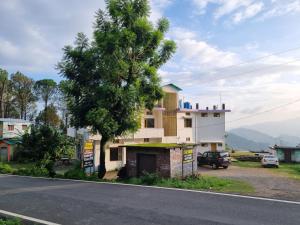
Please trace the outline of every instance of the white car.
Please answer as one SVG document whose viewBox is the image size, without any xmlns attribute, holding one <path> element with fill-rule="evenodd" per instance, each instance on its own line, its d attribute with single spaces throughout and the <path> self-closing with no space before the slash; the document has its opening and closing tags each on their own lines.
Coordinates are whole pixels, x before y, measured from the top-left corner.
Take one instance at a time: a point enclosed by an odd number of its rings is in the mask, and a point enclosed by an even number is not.
<svg viewBox="0 0 300 225">
<path fill-rule="evenodd" d="M 270 166 L 274 166 L 278 168 L 279 166 L 279 161 L 277 157 L 273 155 L 267 155 L 263 156 L 263 157 L 261 161 L 262 166 L 265 167 Z"/>
</svg>

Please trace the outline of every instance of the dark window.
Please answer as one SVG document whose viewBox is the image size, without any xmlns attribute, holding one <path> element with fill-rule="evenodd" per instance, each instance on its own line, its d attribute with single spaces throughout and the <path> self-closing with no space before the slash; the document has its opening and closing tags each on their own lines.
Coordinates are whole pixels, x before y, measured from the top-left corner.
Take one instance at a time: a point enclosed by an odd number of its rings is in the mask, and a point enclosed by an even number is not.
<svg viewBox="0 0 300 225">
<path fill-rule="evenodd" d="M 190 112 L 186 112 L 186 116 L 190 116 L 191 115 Z"/>
<path fill-rule="evenodd" d="M 222 147 L 224 145 L 222 143 L 218 143 L 218 147 Z"/>
<path fill-rule="evenodd" d="M 144 138 L 144 142 L 149 142 L 151 140 L 148 138 Z"/>
<path fill-rule="evenodd" d="M 187 136 L 186 141 L 190 141 L 190 137 L 188 137 Z"/>
<path fill-rule="evenodd" d="M 22 125 L 22 130 L 26 130 L 27 129 L 27 125 Z"/>
<path fill-rule="evenodd" d="M 202 143 L 201 146 L 204 147 L 208 147 L 208 143 Z"/>
<path fill-rule="evenodd" d="M 191 128 L 192 126 L 192 119 L 190 119 L 186 118 L 185 120 L 184 118 L 184 127 L 187 128 Z"/>
<path fill-rule="evenodd" d="M 201 117 L 208 117 L 208 113 L 201 113 Z"/>
<path fill-rule="evenodd" d="M 152 118 L 146 118 L 145 121 L 145 128 L 154 128 L 154 119 Z"/>
<path fill-rule="evenodd" d="M 214 117 L 220 117 L 220 113 L 214 113 Z"/>
<path fill-rule="evenodd" d="M 13 131 L 14 129 L 14 125 L 8 125 L 8 129 L 9 131 Z"/>
<path fill-rule="evenodd" d="M 114 147 L 115 148 L 110 148 L 110 161 L 121 161 L 122 159 L 122 148 Z"/>
<path fill-rule="evenodd" d="M 148 111 L 147 110 L 146 115 L 153 115 L 153 112 L 152 111 Z"/>
</svg>

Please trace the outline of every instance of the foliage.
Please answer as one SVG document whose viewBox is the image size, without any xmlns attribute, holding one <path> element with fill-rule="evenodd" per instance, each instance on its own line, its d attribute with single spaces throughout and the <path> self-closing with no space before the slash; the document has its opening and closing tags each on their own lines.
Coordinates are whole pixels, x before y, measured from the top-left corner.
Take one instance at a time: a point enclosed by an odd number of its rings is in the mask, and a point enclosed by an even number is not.
<svg viewBox="0 0 300 225">
<path fill-rule="evenodd" d="M 71 158 L 74 153 L 74 145 L 72 139 L 67 136 L 51 126 L 43 125 L 37 126 L 35 125 L 30 128 L 30 133 L 25 133 L 22 137 L 22 143 L 17 153 L 20 158 L 30 160 L 37 163 L 38 165 L 47 169 L 51 177 L 55 175 L 54 166 L 55 162 L 62 157 L 67 157 Z"/>
<path fill-rule="evenodd" d="M 0 174 L 3 173 L 1 174 L 5 174 L 12 173 L 13 172 L 13 168 L 9 165 L 8 164 L 0 163 Z"/>
<path fill-rule="evenodd" d="M 35 118 L 37 124 L 47 124 L 54 127 L 59 127 L 61 123 L 61 120 L 57 112 L 57 111 L 56 107 L 52 104 L 48 105 L 50 106 L 47 106 L 46 110 L 42 110 L 36 118 L 36 120 Z"/>
<path fill-rule="evenodd" d="M 13 173 L 14 175 L 29 176 L 42 177 L 49 176 L 49 173 L 47 169 L 45 168 L 44 168 L 37 166 L 30 166 L 32 167 L 25 168 L 21 168 L 13 171 Z"/>
<path fill-rule="evenodd" d="M 93 132 L 101 133 L 99 177 L 102 178 L 105 174 L 105 145 L 108 141 L 129 131 L 135 131 L 140 125 L 139 114 L 145 108 L 151 109 L 157 100 L 162 99 L 162 90 L 160 86 L 160 81 L 157 71 L 163 64 L 167 62 L 175 51 L 175 43 L 169 40 L 165 40 L 164 36 L 169 26 L 167 19 L 160 19 L 155 27 L 148 19 L 150 8 L 147 0 L 107 0 L 106 11 L 99 10 L 96 15 L 93 39 L 91 43 L 83 33 L 78 34 L 74 47 L 65 46 L 63 59 L 58 65 L 59 72 L 68 80 L 64 86 L 64 92 L 67 98 L 68 108 L 72 116 L 71 121 L 75 127 L 91 127 Z"/>
<path fill-rule="evenodd" d="M 254 191 L 253 187 L 247 183 L 241 181 L 230 179 L 221 178 L 208 176 L 190 176 L 185 179 L 173 178 L 165 179 L 167 178 L 161 178 L 154 174 L 145 174 L 145 176 L 138 178 L 131 178 L 120 181 L 122 182 L 140 185 L 152 185 L 164 187 L 179 188 L 184 189 L 205 190 L 209 190 L 240 193 L 249 193 Z"/>
<path fill-rule="evenodd" d="M 49 114 L 51 113 L 47 112 L 52 109 L 52 113 L 53 113 L 53 109 L 54 105 L 53 105 L 50 107 L 48 107 L 48 105 L 49 101 L 53 99 L 55 96 L 58 90 L 58 87 L 55 81 L 51 79 L 45 79 L 36 81 L 34 86 L 34 90 L 37 97 L 44 101 L 44 109 L 42 113 L 40 113 L 40 117 L 41 115 L 44 117 L 43 120 L 45 124 L 50 124 L 50 118 L 48 118 Z"/>
<path fill-rule="evenodd" d="M 28 114 L 30 110 L 33 111 L 34 106 L 36 99 L 34 94 L 33 93 L 34 81 L 20 72 L 17 72 L 11 76 L 12 87 L 12 91 L 15 97 L 16 101 L 17 109 L 19 110 L 20 118 L 23 119 L 27 119 Z"/>
<path fill-rule="evenodd" d="M 22 224 L 20 219 L 14 218 L 12 219 L 0 218 L 0 225 L 20 225 Z"/>
</svg>

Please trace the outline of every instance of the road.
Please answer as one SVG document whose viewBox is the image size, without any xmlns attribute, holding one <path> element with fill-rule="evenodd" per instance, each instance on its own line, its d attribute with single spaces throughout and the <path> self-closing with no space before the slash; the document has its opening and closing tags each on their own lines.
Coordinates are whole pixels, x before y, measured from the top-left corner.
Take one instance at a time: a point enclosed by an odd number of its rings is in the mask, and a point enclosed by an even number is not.
<svg viewBox="0 0 300 225">
<path fill-rule="evenodd" d="M 300 225 L 300 204 L 239 197 L 177 190 L 173 190 L 136 186 L 129 186 L 114 184 L 90 183 L 60 180 L 53 180 L 24 177 L 8 176 L 0 175 L 0 210 L 8 211 L 28 216 L 61 224 L 73 224 L 88 225 L 93 224 L 102 225 L 154 225 L 158 224 L 165 225 L 171 224 L 190 225 L 223 225 L 227 224 L 246 225 L 262 224 L 267 225 Z"/>
</svg>

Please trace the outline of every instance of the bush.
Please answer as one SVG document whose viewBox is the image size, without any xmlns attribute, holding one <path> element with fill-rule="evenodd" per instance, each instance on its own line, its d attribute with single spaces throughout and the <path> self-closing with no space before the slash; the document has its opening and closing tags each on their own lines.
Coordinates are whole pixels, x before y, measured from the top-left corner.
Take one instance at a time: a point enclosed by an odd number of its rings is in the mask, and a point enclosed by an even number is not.
<svg viewBox="0 0 300 225">
<path fill-rule="evenodd" d="M 21 221 L 18 219 L 10 219 L 0 218 L 0 225 L 21 225 Z"/>
<path fill-rule="evenodd" d="M 0 174 L 8 174 L 13 172 L 13 170 L 10 165 L 6 164 L 0 163 Z"/>
<path fill-rule="evenodd" d="M 35 166 L 27 168 L 21 168 L 17 170 L 13 171 L 13 174 L 18 175 L 27 176 L 46 177 L 49 175 L 47 169 Z"/>
<path fill-rule="evenodd" d="M 87 177 L 84 171 L 82 170 L 84 169 L 79 168 L 75 168 L 73 169 L 72 169 L 64 173 L 64 178 L 71 179 L 76 179 L 83 180 L 87 178 Z"/>
<path fill-rule="evenodd" d="M 156 173 L 144 173 L 144 175 L 140 178 L 143 185 L 144 184 L 149 185 L 153 185 L 158 183 L 162 180 L 161 179 Z"/>
</svg>

